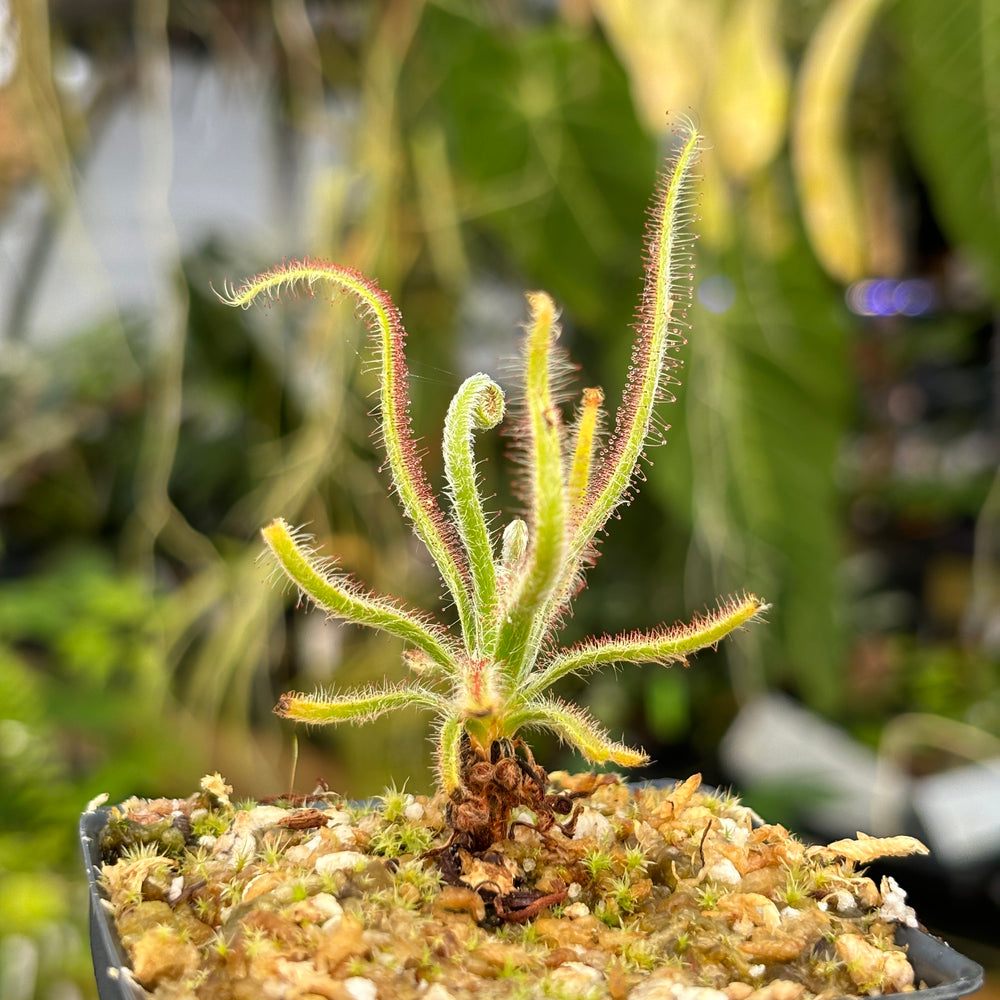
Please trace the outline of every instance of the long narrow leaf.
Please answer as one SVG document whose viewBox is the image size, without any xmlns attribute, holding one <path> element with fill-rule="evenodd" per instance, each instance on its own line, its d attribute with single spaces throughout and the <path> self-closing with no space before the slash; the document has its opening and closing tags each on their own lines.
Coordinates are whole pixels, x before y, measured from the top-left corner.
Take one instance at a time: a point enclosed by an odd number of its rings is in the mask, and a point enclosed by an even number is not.
<svg viewBox="0 0 1000 1000">
<path fill-rule="evenodd" d="M 561 425 L 560 415 L 552 397 L 551 376 L 553 346 L 558 334 L 555 307 L 550 297 L 538 291 L 528 296 L 532 319 L 524 349 L 529 456 L 530 496 L 529 545 L 522 575 L 518 578 L 515 592 L 505 608 L 496 646 L 496 658 L 504 663 L 509 676 L 516 681 L 531 664 L 534 653 L 529 642 L 533 621 L 539 609 L 550 599 L 564 563 L 566 510 L 563 483 Z"/>
<path fill-rule="evenodd" d="M 444 703 L 441 697 L 417 685 L 397 684 L 386 684 L 378 687 L 370 687 L 348 693 L 321 692 L 310 694 L 289 692 L 282 695 L 274 711 L 282 718 L 314 725 L 334 724 L 342 722 L 363 723 L 371 721 L 391 711 L 409 707 L 419 707 L 441 712 Z"/>
<path fill-rule="evenodd" d="M 716 644 L 728 634 L 762 614 L 769 606 L 754 595 L 745 595 L 729 600 L 713 611 L 690 622 L 608 636 L 589 638 L 570 649 L 563 651 L 537 673 L 520 693 L 521 699 L 529 700 L 564 676 L 614 663 L 657 663 L 684 662 L 687 656 L 699 650 Z"/>
<path fill-rule="evenodd" d="M 501 388 L 485 374 L 475 374 L 464 382 L 453 399 L 446 416 L 443 446 L 445 471 L 453 505 L 455 522 L 464 546 L 471 574 L 475 604 L 475 638 L 473 645 L 476 650 L 482 647 L 485 629 L 495 621 L 496 601 L 496 567 L 479 485 L 473 446 L 473 431 L 491 429 L 500 423 L 504 414 L 504 397 Z"/>
<path fill-rule="evenodd" d="M 639 766 L 650 760 L 643 750 L 632 748 L 610 739 L 608 735 L 584 709 L 556 699 L 536 699 L 530 704 L 510 715 L 505 724 L 506 733 L 511 736 L 520 728 L 542 728 L 554 732 L 561 740 L 570 744 L 582 753 L 587 760 L 600 764 L 611 762 L 623 766 Z"/>
<path fill-rule="evenodd" d="M 583 392 L 583 397 L 573 434 L 574 448 L 567 474 L 567 505 L 570 517 L 574 520 L 579 517 L 586 499 L 592 476 L 593 468 L 594 449 L 600 424 L 601 406 L 605 398 L 600 388 L 585 388 Z"/>
<path fill-rule="evenodd" d="M 467 644 L 476 633 L 474 612 L 467 575 L 454 529 L 438 505 L 423 468 L 417 443 L 410 426 L 408 381 L 409 375 L 404 352 L 406 333 L 398 310 L 388 294 L 373 281 L 351 268 L 309 258 L 290 261 L 249 279 L 240 285 L 227 287 L 220 298 L 225 304 L 246 308 L 259 297 L 274 298 L 286 291 L 303 286 L 311 293 L 317 284 L 327 282 L 355 296 L 361 305 L 378 350 L 380 366 L 380 397 L 381 437 L 388 459 L 394 486 L 404 510 L 437 566 L 457 608 Z"/>
<path fill-rule="evenodd" d="M 393 634 L 418 647 L 449 673 L 457 672 L 456 657 L 450 638 L 433 623 L 413 612 L 403 609 L 390 599 L 368 593 L 346 577 L 331 573 L 282 518 L 263 528 L 262 535 L 281 570 L 305 595 L 332 617 Z"/>
<path fill-rule="evenodd" d="M 691 235 L 686 227 L 691 213 L 691 191 L 702 138 L 694 127 L 687 123 L 680 128 L 680 145 L 663 180 L 651 213 L 647 237 L 647 261 L 645 282 L 639 311 L 629 377 L 608 446 L 600 457 L 600 471 L 594 480 L 580 516 L 576 521 L 559 587 L 540 615 L 534 631 L 543 634 L 549 623 L 558 621 L 558 608 L 567 603 L 595 535 L 603 528 L 614 511 L 628 499 L 635 471 L 645 449 L 655 417 L 655 406 L 665 396 L 671 370 L 680 364 L 671 352 L 683 341 L 676 333 L 678 318 L 674 309 L 690 288 Z"/>
<path fill-rule="evenodd" d="M 575 534 L 573 552 L 581 551 L 627 498 L 635 469 L 642 455 L 654 417 L 654 408 L 663 396 L 669 373 L 678 363 L 670 351 L 682 342 L 675 332 L 675 305 L 690 288 L 691 235 L 686 227 L 691 214 L 691 190 L 702 137 L 693 127 L 687 127 L 651 216 L 647 248 L 647 271 L 638 319 L 629 380 L 616 416 L 616 425 L 591 495 L 588 509 Z"/>
<path fill-rule="evenodd" d="M 438 730 L 436 742 L 436 762 L 439 784 L 442 790 L 448 794 L 460 787 L 462 770 L 461 751 L 461 742 L 465 730 L 461 718 L 453 714 L 447 714 L 442 720 Z"/>
</svg>

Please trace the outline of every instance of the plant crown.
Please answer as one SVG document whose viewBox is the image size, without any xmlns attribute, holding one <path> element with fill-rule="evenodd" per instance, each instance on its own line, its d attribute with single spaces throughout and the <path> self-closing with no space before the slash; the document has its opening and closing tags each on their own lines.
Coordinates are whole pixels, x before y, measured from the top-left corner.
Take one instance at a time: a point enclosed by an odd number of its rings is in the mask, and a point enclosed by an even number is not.
<svg viewBox="0 0 1000 1000">
<path fill-rule="evenodd" d="M 497 538 L 483 504 L 473 442 L 475 432 L 494 429 L 505 416 L 505 392 L 487 374 L 474 374 L 461 384 L 447 411 L 442 446 L 448 503 L 444 508 L 431 489 L 411 427 L 404 327 L 391 297 L 374 282 L 352 268 L 310 258 L 287 261 L 236 286 L 228 285 L 221 299 L 229 305 L 247 307 L 256 299 L 328 285 L 355 298 L 375 343 L 378 358 L 380 435 L 398 500 L 440 572 L 459 619 L 460 637 L 423 613 L 366 589 L 318 553 L 308 537 L 279 517 L 263 529 L 263 538 L 285 577 L 331 618 L 379 629 L 403 639 L 413 679 L 344 692 L 285 693 L 275 710 L 281 717 L 308 723 L 365 722 L 396 709 L 417 705 L 436 714 L 436 761 L 439 785 L 449 794 L 462 787 L 464 741 L 468 741 L 488 758 L 492 745 L 530 727 L 550 730 L 593 762 L 635 767 L 649 760 L 644 751 L 613 741 L 585 710 L 546 693 L 561 678 L 618 663 L 686 663 L 686 658 L 760 615 L 768 606 L 751 594 L 730 597 L 689 623 L 590 638 L 565 649 L 552 641 L 597 554 L 595 539 L 618 508 L 629 501 L 651 432 L 658 435 L 656 405 L 667 398 L 684 338 L 678 329 L 685 300 L 690 296 L 692 183 L 702 137 L 688 122 L 679 126 L 676 149 L 660 179 L 647 224 L 645 275 L 628 378 L 610 435 L 602 436 L 604 394 L 597 388 L 585 388 L 575 416 L 566 423 L 554 387 L 567 365 L 556 343 L 559 333 L 556 306 L 544 291 L 527 293 L 529 317 L 521 357 L 525 400 L 519 435 L 527 516 L 511 520 Z"/>
</svg>

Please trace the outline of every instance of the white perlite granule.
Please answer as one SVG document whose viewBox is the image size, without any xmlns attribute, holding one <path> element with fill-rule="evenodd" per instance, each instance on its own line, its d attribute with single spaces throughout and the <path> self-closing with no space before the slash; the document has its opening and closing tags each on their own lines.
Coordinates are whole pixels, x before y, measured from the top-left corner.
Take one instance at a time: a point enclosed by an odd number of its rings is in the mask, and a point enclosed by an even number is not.
<svg viewBox="0 0 1000 1000">
<path fill-rule="evenodd" d="M 883 876 L 880 885 L 880 891 L 883 901 L 882 905 L 878 911 L 878 917 L 888 922 L 896 922 L 912 928 L 918 927 L 918 921 L 914 909 L 906 904 L 906 893 L 891 876 Z"/>
</svg>

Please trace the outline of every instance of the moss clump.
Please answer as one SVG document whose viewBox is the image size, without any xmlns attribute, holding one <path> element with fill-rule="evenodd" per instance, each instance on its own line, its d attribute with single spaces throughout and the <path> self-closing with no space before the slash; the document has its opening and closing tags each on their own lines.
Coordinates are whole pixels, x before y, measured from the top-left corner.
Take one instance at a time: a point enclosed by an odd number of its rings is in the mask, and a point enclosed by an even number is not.
<svg viewBox="0 0 1000 1000">
<path fill-rule="evenodd" d="M 883 849 L 899 854 L 907 844 L 862 839 L 809 849 L 778 825 L 762 825 L 736 800 L 701 791 L 697 777 L 671 788 L 637 788 L 555 774 L 553 792 L 593 789 L 579 801 L 574 824 L 542 830 L 521 819 L 506 838 L 477 855 L 449 842 L 444 800 L 394 792 L 362 809 L 337 802 L 236 809 L 216 803 L 209 834 L 197 819 L 204 807 L 203 795 L 159 804 L 134 799 L 111 811 L 105 839 L 113 853 L 101 876 L 136 977 L 157 999 L 314 994 L 334 998 L 364 995 L 402 1000 L 429 995 L 445 1000 L 487 995 L 498 1000 L 529 996 L 661 997 L 687 986 L 718 991 L 703 1000 L 800 1000 L 912 990 L 915 976 L 888 915 L 901 912 L 895 884 L 875 885 L 857 866 Z M 118 840 L 138 826 L 146 831 L 124 850 Z M 178 852 L 176 831 L 186 830 L 185 844 Z"/>
</svg>

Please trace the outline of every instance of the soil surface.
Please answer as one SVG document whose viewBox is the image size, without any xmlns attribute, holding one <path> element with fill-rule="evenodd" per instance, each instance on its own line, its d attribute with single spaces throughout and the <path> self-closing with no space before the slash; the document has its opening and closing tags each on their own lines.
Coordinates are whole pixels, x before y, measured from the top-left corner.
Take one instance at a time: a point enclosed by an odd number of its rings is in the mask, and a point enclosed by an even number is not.
<svg viewBox="0 0 1000 1000">
<path fill-rule="evenodd" d="M 266 803 L 235 803 L 219 775 L 203 779 L 202 791 L 186 799 L 130 800 L 115 808 L 102 835 L 103 887 L 137 981 L 156 998 L 294 998 L 304 1000 L 465 1000 L 469 998 L 609 998 L 613 1000 L 802 1000 L 909 991 L 919 986 L 905 952 L 894 944 L 894 926 L 916 920 L 891 878 L 877 885 L 859 868 L 877 857 L 923 851 L 911 838 L 848 840 L 824 847 L 806 847 L 780 826 L 764 824 L 735 798 L 702 791 L 699 776 L 669 788 L 642 788 L 584 775 L 553 774 L 552 794 L 571 795 L 575 808 L 564 824 L 541 824 L 526 810 L 515 817 L 506 838 L 474 852 L 456 840 L 446 823 L 447 801 L 393 790 L 368 805 L 352 804 L 329 792 Z"/>
</svg>

